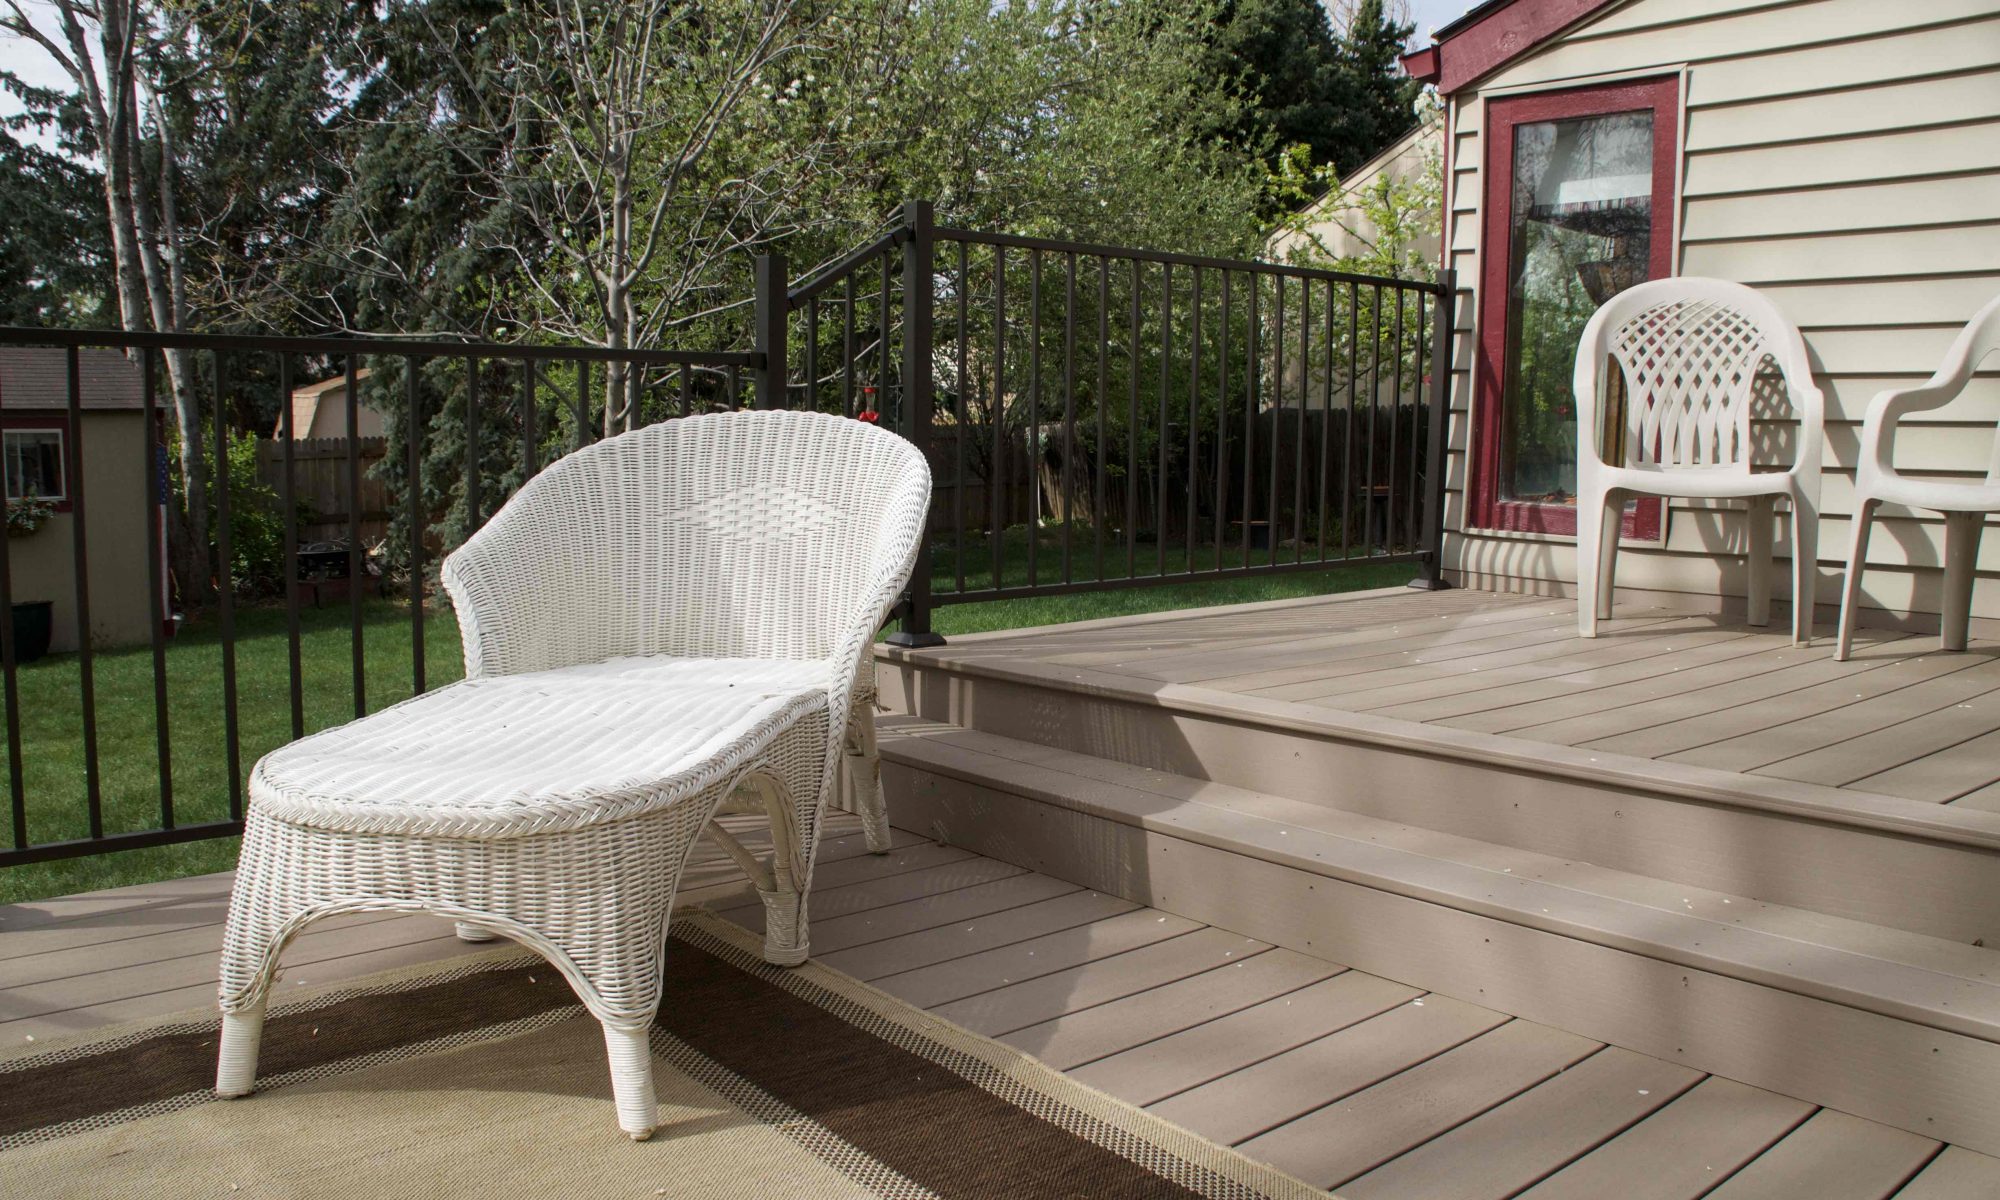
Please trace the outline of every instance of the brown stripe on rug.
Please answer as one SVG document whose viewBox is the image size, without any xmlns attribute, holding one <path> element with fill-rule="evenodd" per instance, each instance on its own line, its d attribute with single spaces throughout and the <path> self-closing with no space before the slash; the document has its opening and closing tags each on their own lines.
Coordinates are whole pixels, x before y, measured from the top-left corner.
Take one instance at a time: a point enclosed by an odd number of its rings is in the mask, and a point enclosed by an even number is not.
<svg viewBox="0 0 2000 1200">
<path fill-rule="evenodd" d="M 578 1000 L 557 971 L 537 958 L 526 964 L 516 960 L 408 989 L 334 992 L 332 1002 L 273 1011 L 267 1019 L 259 1060 L 260 1079 L 394 1050 L 575 1005 Z M 30 1060 L 0 1069 L 0 1136 L 70 1122 L 212 1088 L 215 1080 L 218 1023 L 213 1021 L 169 1027 L 150 1037 L 118 1040 L 93 1053 Z"/>
<path fill-rule="evenodd" d="M 1178 1200 L 1199 1195 L 1125 1158 L 1023 1110 L 935 1063 L 906 1051 L 775 985 L 720 960 L 694 944 L 677 944 L 669 1004 L 664 1006 L 657 1025 L 914 1181 L 951 1200 L 1062 1200 L 1082 1196 L 1130 1197 L 1134 1200 Z"/>
<path fill-rule="evenodd" d="M 657 1194 L 706 1198 L 731 1179 L 772 1197 L 1055 1200 L 1096 1197 L 1142 1200 L 1300 1200 L 1325 1193 L 1079 1084 L 1015 1049 L 968 1032 L 815 962 L 787 971 L 762 964 L 757 936 L 702 911 L 676 914 L 664 1003 L 653 1037 L 662 1126 L 653 1141 L 639 1146 L 617 1134 L 599 1031 L 553 966 L 512 951 L 494 951 L 350 983 L 272 1007 L 263 1040 L 258 1094 L 226 1104 L 212 1098 L 217 1019 L 202 1013 L 0 1055 L 0 1174 L 38 1180 L 49 1194 L 135 1195 L 188 1194 L 250 1186 L 249 1194 L 404 1195 L 554 1194 L 595 1182 L 644 1180 Z"/>
</svg>

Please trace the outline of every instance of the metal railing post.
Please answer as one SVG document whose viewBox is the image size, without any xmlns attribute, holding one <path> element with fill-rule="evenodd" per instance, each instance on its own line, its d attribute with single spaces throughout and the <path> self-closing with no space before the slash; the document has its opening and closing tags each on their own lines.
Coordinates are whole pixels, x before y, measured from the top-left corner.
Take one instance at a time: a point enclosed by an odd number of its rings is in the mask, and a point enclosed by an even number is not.
<svg viewBox="0 0 2000 1200">
<path fill-rule="evenodd" d="M 1447 270 L 1440 274 L 1435 316 L 1433 321 L 1430 369 L 1430 406 L 1425 486 L 1424 541 L 1421 573 L 1409 586 L 1427 591 L 1450 587 L 1443 579 L 1441 562 L 1445 519 L 1445 498 L 1455 314 L 1457 292 L 1455 271 Z"/>
<path fill-rule="evenodd" d="M 788 320 L 789 316 L 787 262 L 782 254 L 758 255 L 755 260 L 754 335 L 755 350 L 763 357 L 762 365 L 754 369 L 754 407 L 758 409 L 784 408 L 788 362 Z"/>
<path fill-rule="evenodd" d="M 901 212 L 904 227 L 902 287 L 901 408 L 905 434 L 928 460 L 932 429 L 935 263 L 934 211 L 931 201 L 908 201 Z M 944 644 L 944 638 L 931 630 L 931 574 L 929 520 L 927 515 L 900 629 L 888 636 L 889 643 L 905 647 L 930 647 Z"/>
</svg>

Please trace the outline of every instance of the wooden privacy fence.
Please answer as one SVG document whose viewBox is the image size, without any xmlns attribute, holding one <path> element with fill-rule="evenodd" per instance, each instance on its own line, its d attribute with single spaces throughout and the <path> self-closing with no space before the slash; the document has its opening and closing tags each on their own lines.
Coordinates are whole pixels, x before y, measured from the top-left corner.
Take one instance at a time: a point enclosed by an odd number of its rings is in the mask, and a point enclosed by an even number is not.
<svg viewBox="0 0 2000 1200">
<path fill-rule="evenodd" d="M 348 536 L 348 516 L 358 499 L 349 495 L 347 462 L 348 438 L 311 438 L 292 441 L 294 494 L 308 511 L 298 530 L 300 542 L 342 540 Z M 386 440 L 380 437 L 359 439 L 360 489 L 358 500 L 359 528 L 362 542 L 373 542 L 387 535 L 391 499 L 386 484 L 370 470 L 386 454 Z M 285 443 L 277 439 L 258 439 L 257 471 L 260 482 L 282 495 Z"/>
</svg>

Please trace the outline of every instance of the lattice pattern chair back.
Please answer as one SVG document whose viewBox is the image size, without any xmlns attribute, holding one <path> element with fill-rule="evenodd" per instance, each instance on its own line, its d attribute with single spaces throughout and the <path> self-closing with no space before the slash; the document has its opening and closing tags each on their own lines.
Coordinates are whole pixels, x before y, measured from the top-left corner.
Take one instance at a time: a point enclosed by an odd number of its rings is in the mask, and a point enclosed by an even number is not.
<svg viewBox="0 0 2000 1200">
<path fill-rule="evenodd" d="M 1758 374 L 1772 364 L 1769 348 L 1757 324 L 1734 309 L 1708 299 L 1677 299 L 1643 309 L 1614 332 L 1610 353 L 1621 369 L 1624 385 L 1627 464 L 1664 467 L 1732 465 L 1749 458 L 1751 398 Z"/>
<path fill-rule="evenodd" d="M 1802 338 L 1766 299 L 1748 287 L 1720 280 L 1678 277 L 1638 284 L 1607 301 L 1587 326 L 1578 351 L 1576 389 L 1580 452 L 1601 456 L 1607 370 L 1616 362 L 1624 393 L 1622 456 L 1608 465 L 1662 469 L 1734 467 L 1748 472 L 1752 453 L 1751 419 L 1760 381 L 1781 382 L 1795 416 L 1816 428 L 1818 413 L 1807 411 L 1817 399 Z M 1801 439 L 1799 454 L 1817 460 L 1820 448 L 1813 439 Z"/>
<path fill-rule="evenodd" d="M 1573 383 L 1578 425 L 1577 495 L 1579 634 L 1594 638 L 1599 620 L 1611 617 L 1616 558 L 1626 499 L 1642 495 L 1745 502 L 1749 568 L 1746 600 L 1750 625 L 1767 624 L 1771 600 L 1772 522 L 1777 499 L 1789 500 L 1795 640 L 1810 642 L 1817 549 L 1817 518 L 1823 451 L 1823 400 L 1812 375 L 1802 336 L 1762 295 L 1737 283 L 1707 278 L 1675 277 L 1641 283 L 1613 297 L 1593 314 L 1579 341 Z M 1798 429 L 1794 462 L 1778 470 L 1752 471 L 1752 408 L 1782 390 Z M 1624 407 L 1616 444 L 1607 458 L 1605 435 L 1612 382 L 1622 383 Z"/>
<path fill-rule="evenodd" d="M 478 592 L 479 603 L 459 603 L 459 611 L 495 613 L 464 633 L 468 677 L 517 673 L 636 655 L 813 659 L 857 656 L 880 610 L 885 579 L 897 584 L 925 519 L 929 469 L 908 441 L 851 420 L 811 412 L 720 413 L 673 420 L 599 443 L 558 461 L 529 483 L 469 543 L 446 563 L 443 580 L 454 597 Z M 508 594 L 566 597 L 562 610 L 508 603 Z M 559 586 L 519 587 L 527 575 Z"/>
</svg>

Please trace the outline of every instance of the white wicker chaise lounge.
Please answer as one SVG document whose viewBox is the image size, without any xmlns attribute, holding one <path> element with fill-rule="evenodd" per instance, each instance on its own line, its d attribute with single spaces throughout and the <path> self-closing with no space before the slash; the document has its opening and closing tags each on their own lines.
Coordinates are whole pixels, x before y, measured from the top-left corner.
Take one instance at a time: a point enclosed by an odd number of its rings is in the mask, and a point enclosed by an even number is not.
<svg viewBox="0 0 2000 1200">
<path fill-rule="evenodd" d="M 232 1097 L 252 1091 L 267 995 L 282 946 L 312 920 L 352 910 L 419 910 L 454 918 L 471 938 L 504 933 L 548 957 L 603 1026 L 620 1126 L 636 1140 L 649 1136 L 657 1119 L 647 1033 L 660 1002 L 668 913 L 692 844 L 723 803 L 740 793 L 770 817 L 773 848 L 769 863 L 715 831 L 756 881 L 767 908 L 766 959 L 795 965 L 808 955 L 806 904 L 821 813 L 844 752 L 872 751 L 872 714 L 851 720 L 875 631 L 911 573 L 929 502 L 929 469 L 908 441 L 859 422 L 810 413 L 760 412 L 688 417 L 610 439 L 560 460 L 530 482 L 444 565 L 443 578 L 461 620 L 467 679 L 276 750 L 257 764 L 223 949 L 218 1093 Z M 872 762 L 851 762 L 873 849 L 887 848 Z"/>
</svg>

